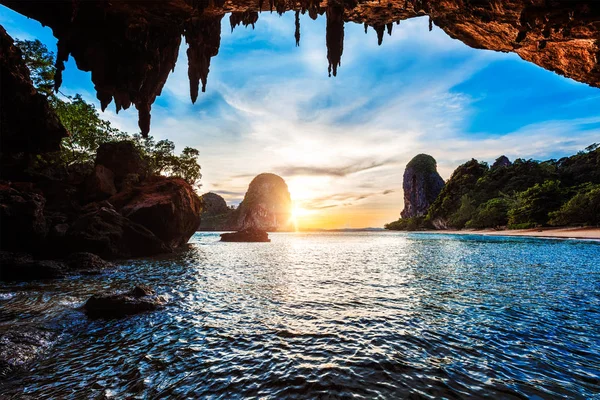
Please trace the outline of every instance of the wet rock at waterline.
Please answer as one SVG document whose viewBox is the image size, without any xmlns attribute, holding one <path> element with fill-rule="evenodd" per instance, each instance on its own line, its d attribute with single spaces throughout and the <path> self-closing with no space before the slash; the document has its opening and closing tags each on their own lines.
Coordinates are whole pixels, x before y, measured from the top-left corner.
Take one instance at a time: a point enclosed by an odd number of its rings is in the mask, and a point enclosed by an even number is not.
<svg viewBox="0 0 600 400">
<path fill-rule="evenodd" d="M 199 225 L 202 208 L 202 203 L 199 196 L 195 193 L 191 185 L 181 178 L 176 178 L 158 176 L 149 178 L 141 184 L 137 185 L 108 199 L 122 215 L 131 221 L 145 227 L 161 240 L 168 249 L 175 249 L 186 244 Z"/>
<path fill-rule="evenodd" d="M 16 281 L 20 282 L 37 280 L 41 280 L 62 278 L 66 275 L 67 269 L 66 265 L 62 262 L 53 260 L 35 260 L 31 255 L 24 253 L 16 253 L 0 251 L 0 281 Z"/>
<path fill-rule="evenodd" d="M 134 222 L 120 214 L 112 208 L 102 207 L 97 210 L 84 215 L 79 218 L 70 226 L 65 238 L 70 249 L 77 251 L 91 252 L 107 259 L 148 256 L 171 251 L 168 247 L 148 229 L 141 225 Z"/>
<path fill-rule="evenodd" d="M 271 241 L 268 236 L 268 233 L 265 231 L 253 228 L 249 228 L 237 232 L 227 233 L 221 234 L 221 241 L 224 242 L 269 242 Z"/>
<path fill-rule="evenodd" d="M 11 325 L 9 329 L 0 329 L 0 380 L 14 373 L 25 369 L 37 358 L 50 348 L 56 336 L 54 332 L 37 327 L 16 325 Z"/>
<path fill-rule="evenodd" d="M 166 304 L 166 300 L 162 297 L 157 295 L 153 289 L 145 285 L 138 285 L 128 292 L 95 294 L 86 302 L 83 308 L 88 317 L 93 318 L 121 318 L 127 316 L 158 309 Z"/>
<path fill-rule="evenodd" d="M 64 260 L 70 271 L 72 271 L 86 275 L 98 274 L 107 269 L 114 268 L 114 264 L 104 260 L 95 254 L 84 252 L 78 252 L 70 255 Z"/>
</svg>

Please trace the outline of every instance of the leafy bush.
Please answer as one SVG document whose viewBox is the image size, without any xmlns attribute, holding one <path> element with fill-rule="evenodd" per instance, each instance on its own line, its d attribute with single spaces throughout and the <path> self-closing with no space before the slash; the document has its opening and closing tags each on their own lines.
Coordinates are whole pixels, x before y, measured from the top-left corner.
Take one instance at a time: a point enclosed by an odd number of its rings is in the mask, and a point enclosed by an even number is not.
<svg viewBox="0 0 600 400">
<path fill-rule="evenodd" d="M 431 227 L 425 222 L 425 217 L 411 217 L 413 218 L 400 219 L 385 225 L 384 228 L 388 230 L 405 231 L 410 231 L 423 230 Z"/>
<path fill-rule="evenodd" d="M 583 187 L 568 201 L 558 210 L 550 213 L 550 224 L 559 226 L 570 225 L 586 225 L 595 226 L 600 225 L 600 185 L 587 184 Z"/>
<path fill-rule="evenodd" d="M 554 180 L 547 181 L 542 184 L 537 184 L 521 193 L 517 194 L 517 199 L 515 203 L 508 212 L 508 222 L 511 227 L 517 225 L 527 223 L 531 223 L 539 225 L 547 225 L 549 213 L 558 209 L 561 205 L 563 201 L 565 191 L 562 189 L 559 181 Z"/>
<path fill-rule="evenodd" d="M 511 203 L 508 199 L 504 197 L 494 198 L 478 206 L 476 212 L 472 218 L 466 223 L 465 227 L 468 228 L 480 229 L 492 227 L 493 228 L 498 228 L 506 226 L 508 223 L 508 213 Z"/>
</svg>

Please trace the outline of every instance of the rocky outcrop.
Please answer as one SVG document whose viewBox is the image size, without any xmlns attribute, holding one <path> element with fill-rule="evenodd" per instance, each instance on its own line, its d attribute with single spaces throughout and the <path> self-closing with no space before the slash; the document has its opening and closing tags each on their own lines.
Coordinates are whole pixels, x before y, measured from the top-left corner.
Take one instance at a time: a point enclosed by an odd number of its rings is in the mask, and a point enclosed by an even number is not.
<svg viewBox="0 0 600 400">
<path fill-rule="evenodd" d="M 13 44 L 13 40 L 0 25 L 0 125 L 1 129 L 0 142 L 0 155 L 2 167 L 0 173 L 5 178 L 13 178 L 23 172 L 24 167 L 29 161 L 29 155 L 58 150 L 62 138 L 67 136 L 67 132 L 51 109 L 45 96 L 36 91 L 30 78 L 30 72 L 23 62 L 21 51 Z"/>
<path fill-rule="evenodd" d="M 96 294 L 91 297 L 85 304 L 83 308 L 88 317 L 93 318 L 119 318 L 144 312 L 156 310 L 165 304 L 166 300 L 160 296 L 157 296 L 153 289 L 145 285 L 138 285 L 128 292 Z"/>
<path fill-rule="evenodd" d="M 292 203 L 290 194 L 287 185 L 283 179 L 275 174 L 268 173 L 264 173 L 255 177 L 250 184 L 248 189 L 242 202 L 238 208 L 238 220 L 237 225 L 239 230 L 244 230 L 249 228 L 253 228 L 266 231 L 289 230 L 293 229 L 291 222 Z"/>
<path fill-rule="evenodd" d="M 48 260 L 34 260 L 30 255 L 23 253 L 15 253 L 0 251 L 0 281 L 16 281 L 20 282 L 38 280 L 54 279 L 64 277 L 66 273 L 66 267 L 64 263 L 58 261 Z"/>
<path fill-rule="evenodd" d="M 44 214 L 45 198 L 40 194 L 34 191 L 32 185 L 20 187 L 19 190 L 12 185 L 6 184 L 0 184 L 0 248 L 4 249 L 28 251 L 34 252 L 40 249 L 43 242 L 48 232 L 48 228 Z"/>
<path fill-rule="evenodd" d="M 0 380 L 16 372 L 23 371 L 29 367 L 34 360 L 50 349 L 57 336 L 55 332 L 38 327 L 19 324 L 19 325 L 11 325 L 10 329 L 4 328 L 0 328 Z"/>
<path fill-rule="evenodd" d="M 86 252 L 91 252 L 107 259 L 148 256 L 171 251 L 166 245 L 148 229 L 141 225 L 134 222 L 120 214 L 112 208 L 101 206 L 98 210 L 92 211 L 78 218 L 69 228 L 65 237 L 68 246 L 71 251 Z"/>
<path fill-rule="evenodd" d="M 228 207 L 225 200 L 220 195 L 213 193 L 206 193 L 201 196 L 202 206 L 203 207 L 202 212 L 200 225 L 198 228 L 199 231 L 219 231 L 236 230 L 237 217 L 237 210 Z"/>
<path fill-rule="evenodd" d="M 268 233 L 265 231 L 253 228 L 248 228 L 237 232 L 225 233 L 221 234 L 221 242 L 268 242 L 272 241 L 268 238 Z"/>
<path fill-rule="evenodd" d="M 98 256 L 94 254 L 86 252 L 79 252 L 77 253 L 72 253 L 64 260 L 70 271 L 86 275 L 90 275 L 97 274 L 114 267 L 114 264 L 104 260 Z"/>
<path fill-rule="evenodd" d="M 112 172 L 115 181 L 119 184 L 128 175 L 130 180 L 132 175 L 137 175 L 141 180 L 146 177 L 148 168 L 147 163 L 140 150 L 136 147 L 134 143 L 130 141 L 120 141 L 118 142 L 111 142 L 102 144 L 98 148 L 95 162 L 97 167 L 100 165 L 106 168 Z"/>
<path fill-rule="evenodd" d="M 174 249 L 186 244 L 199 225 L 202 208 L 200 198 L 195 193 L 191 185 L 182 179 L 157 176 L 148 179 L 142 183 L 133 187 L 110 198 L 109 202 L 114 205 L 121 215 L 129 220 L 146 228 L 162 241 L 167 248 Z"/>
<path fill-rule="evenodd" d="M 325 3 L 308 0 L 297 2 L 271 1 L 267 4 L 237 0 L 210 2 L 183 0 L 167 0 L 158 2 L 86 1 L 37 2 L 17 0 L 3 0 L 4 5 L 51 28 L 58 41 L 56 85 L 60 86 L 64 62 L 72 55 L 80 69 L 90 72 L 103 109 L 114 100 L 117 111 L 135 105 L 139 114 L 139 123 L 142 134 L 147 135 L 150 128 L 150 112 L 152 104 L 160 94 L 170 71 L 174 68 L 182 35 L 188 44 L 190 91 L 192 101 L 196 99 L 200 81 L 205 88 L 211 58 L 219 52 L 221 19 L 225 13 L 232 12 L 231 27 L 241 20 L 254 24 L 258 18 L 258 11 L 276 8 L 279 13 L 292 9 L 308 13 L 312 19 L 324 14 L 327 20 L 325 41 L 330 72 L 336 74 L 342 58 L 344 24 L 350 21 L 373 27 L 377 33 L 377 39 L 380 44 L 386 29 L 391 35 L 394 22 L 429 15 L 431 29 L 434 24 L 451 36 L 474 48 L 516 53 L 523 59 L 576 80 L 600 87 L 600 3 L 593 1 L 506 0 L 500 1 L 428 0 L 389 0 L 384 5 L 378 2 L 348 2 L 332 1 Z M 299 42 L 300 34 L 299 19 L 296 19 L 295 37 Z"/>
<path fill-rule="evenodd" d="M 444 186 L 444 181 L 437 171 L 437 164 L 434 158 L 425 154 L 418 154 L 407 164 L 403 178 L 404 204 L 404 209 L 401 213 L 402 218 L 408 218 L 424 216 L 443 188 Z"/>
<path fill-rule="evenodd" d="M 94 169 L 93 173 L 88 177 L 86 184 L 86 198 L 91 201 L 103 200 L 108 198 L 117 193 L 114 180 L 115 177 L 113 172 L 103 165 L 97 164 Z"/>
<path fill-rule="evenodd" d="M 512 165 L 512 164 L 508 158 L 505 156 L 503 155 L 498 158 L 495 161 L 491 168 L 493 170 L 504 167 L 508 167 Z"/>
</svg>

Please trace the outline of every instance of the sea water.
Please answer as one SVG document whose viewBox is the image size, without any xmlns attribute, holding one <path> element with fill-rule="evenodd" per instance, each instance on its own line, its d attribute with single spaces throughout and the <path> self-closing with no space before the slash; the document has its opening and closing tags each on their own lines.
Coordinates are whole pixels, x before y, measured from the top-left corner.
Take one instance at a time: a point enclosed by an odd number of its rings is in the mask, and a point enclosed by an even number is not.
<svg viewBox="0 0 600 400">
<path fill-rule="evenodd" d="M 484 397 L 497 398 L 547 397 L 590 398 L 600 394 L 600 244 L 587 241 L 382 232 L 360 233 L 271 233 L 272 243 L 219 243 L 218 233 L 196 233 L 186 251 L 157 258 L 121 262 L 116 269 L 96 277 L 75 277 L 60 281 L 0 286 L 0 330 L 22 323 L 43 326 L 61 333 L 51 351 L 42 356 L 29 370 L 0 381 L 0 397 L 69 398 L 320 398 Z M 119 320 L 88 320 L 79 308 L 91 294 L 109 289 L 129 289 L 136 283 L 147 283 L 169 299 L 165 309 Z"/>
</svg>

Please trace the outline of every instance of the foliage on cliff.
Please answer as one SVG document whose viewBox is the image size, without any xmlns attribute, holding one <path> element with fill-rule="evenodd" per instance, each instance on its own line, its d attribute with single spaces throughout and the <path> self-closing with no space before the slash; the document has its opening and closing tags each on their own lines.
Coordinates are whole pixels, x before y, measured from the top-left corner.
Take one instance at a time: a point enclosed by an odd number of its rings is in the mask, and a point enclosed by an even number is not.
<svg viewBox="0 0 600 400">
<path fill-rule="evenodd" d="M 36 168 L 43 169 L 59 166 L 67 167 L 74 164 L 93 163 L 98 147 L 103 143 L 126 140 L 131 140 L 142 152 L 148 163 L 150 174 L 181 177 L 194 186 L 201 179 L 200 166 L 197 161 L 199 154 L 198 150 L 186 146 L 179 155 L 175 155 L 175 144 L 169 140 L 156 141 L 151 137 L 144 139 L 138 134 L 130 135 L 112 126 L 110 122 L 102 119 L 94 105 L 86 102 L 81 95 L 69 96 L 59 93 L 53 93 L 55 69 L 54 65 L 55 57 L 39 40 L 31 41 L 23 41 L 17 40 L 15 44 L 21 48 L 25 64 L 29 67 L 34 85 L 38 91 L 46 96 L 50 104 L 70 135 L 62 140 L 61 149 L 58 153 L 49 153 L 38 157 Z"/>
<path fill-rule="evenodd" d="M 517 159 L 511 164 L 506 163 L 496 164 L 491 168 L 485 163 L 472 159 L 456 169 L 440 194 L 430 208 L 425 218 L 400 220 L 386 225 L 386 229 L 399 230 L 416 230 L 434 227 L 438 229 L 487 228 L 530 228 L 538 226 L 598 225 L 600 221 L 600 148 L 596 143 L 575 155 L 557 160 L 541 161 Z"/>
</svg>

